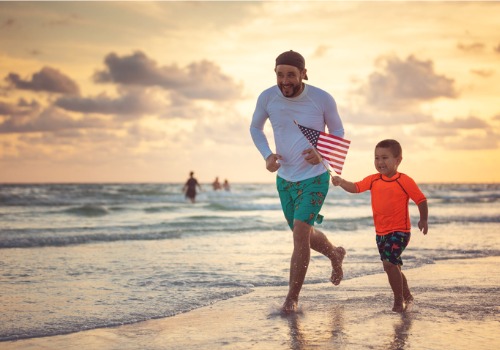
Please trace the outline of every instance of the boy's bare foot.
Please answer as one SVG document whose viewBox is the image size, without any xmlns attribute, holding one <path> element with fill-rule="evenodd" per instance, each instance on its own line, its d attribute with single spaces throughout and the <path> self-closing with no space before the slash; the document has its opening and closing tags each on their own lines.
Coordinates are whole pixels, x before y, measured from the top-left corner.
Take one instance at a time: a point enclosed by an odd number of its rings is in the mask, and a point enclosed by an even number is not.
<svg viewBox="0 0 500 350">
<path fill-rule="evenodd" d="M 343 277 L 342 263 L 346 253 L 345 249 L 342 247 L 338 247 L 337 246 L 335 256 L 337 257 L 333 260 L 331 260 L 332 266 L 332 272 L 330 280 L 334 285 L 339 285 Z"/>
<path fill-rule="evenodd" d="M 402 313 L 404 312 L 404 305 L 403 300 L 395 300 L 394 303 L 392 310 L 393 312 Z"/>
<path fill-rule="evenodd" d="M 282 312 L 287 314 L 296 312 L 298 308 L 298 301 L 296 300 L 289 299 L 287 298 L 284 303 L 282 307 Z"/>
<path fill-rule="evenodd" d="M 409 297 L 405 298 L 404 307 L 404 311 L 407 312 L 411 312 L 414 304 L 414 300 L 413 296 L 410 295 Z"/>
</svg>

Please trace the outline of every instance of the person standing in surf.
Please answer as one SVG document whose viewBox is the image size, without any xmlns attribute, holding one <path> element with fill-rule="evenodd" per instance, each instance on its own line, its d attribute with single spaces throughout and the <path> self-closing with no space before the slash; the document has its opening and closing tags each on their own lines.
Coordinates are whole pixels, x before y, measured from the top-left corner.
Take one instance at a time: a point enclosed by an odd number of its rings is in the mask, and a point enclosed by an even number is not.
<svg viewBox="0 0 500 350">
<path fill-rule="evenodd" d="M 250 131 L 254 144 L 265 160 L 266 169 L 271 172 L 277 172 L 276 184 L 284 215 L 293 235 L 294 246 L 290 264 L 289 291 L 282 308 L 285 313 L 297 311 L 299 295 L 309 266 L 311 248 L 329 258 L 332 266 L 331 282 L 337 286 L 343 278 L 342 263 L 346 253 L 344 248 L 333 246 L 324 233 L 314 227 L 315 222 L 321 223 L 323 217 L 319 214 L 329 189 L 330 176 L 326 164 L 312 147 L 294 122 L 318 130 L 325 131 L 325 123 L 331 134 L 340 137 L 344 136 L 343 124 L 337 110 L 336 102 L 330 94 L 325 91 L 302 82 L 308 78 L 303 55 L 291 50 L 282 53 L 275 60 L 275 70 L 277 84 L 263 91 L 258 98 L 250 127 Z M 271 150 L 266 136 L 263 130 L 268 118 L 272 126 L 276 147 L 276 154 Z"/>
<path fill-rule="evenodd" d="M 397 171 L 398 167 L 402 160 L 402 147 L 396 140 L 388 139 L 379 142 L 375 148 L 375 157 L 374 164 L 378 173 L 366 177 L 361 181 L 353 183 L 345 180 L 338 176 L 332 177 L 332 183 L 351 193 L 371 192 L 371 198 L 378 250 L 394 296 L 394 303 L 392 311 L 401 313 L 410 307 L 413 301 L 413 297 L 410 291 L 407 280 L 401 269 L 403 264 L 401 256 L 410 241 L 411 233 L 411 225 L 408 204 L 410 199 L 415 202 L 419 209 L 420 219 L 417 227 L 426 235 L 428 231 L 428 207 L 426 198 L 413 179 L 406 175 Z"/>
<path fill-rule="evenodd" d="M 201 192 L 201 186 L 198 182 L 196 178 L 194 178 L 194 173 L 192 170 L 190 173 L 190 177 L 185 184 L 183 188 L 183 190 L 185 193 L 185 197 L 190 199 L 192 203 L 195 203 L 195 199 L 197 194 L 196 189 L 197 186 Z"/>
</svg>

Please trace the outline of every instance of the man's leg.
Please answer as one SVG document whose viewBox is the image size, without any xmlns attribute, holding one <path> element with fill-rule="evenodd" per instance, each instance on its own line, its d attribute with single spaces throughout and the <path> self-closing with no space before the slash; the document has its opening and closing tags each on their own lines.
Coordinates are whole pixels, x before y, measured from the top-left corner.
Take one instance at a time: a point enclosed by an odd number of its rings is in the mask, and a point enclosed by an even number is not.
<svg viewBox="0 0 500 350">
<path fill-rule="evenodd" d="M 343 247 L 335 247 L 328 239 L 324 233 L 313 227 L 311 234 L 310 242 L 311 248 L 327 257 L 331 260 L 332 268 L 332 274 L 330 280 L 334 285 L 339 285 L 343 277 L 342 263 L 346 252 Z"/>
<path fill-rule="evenodd" d="M 291 259 L 290 268 L 289 291 L 283 307 L 283 311 L 288 312 L 293 312 L 297 310 L 298 303 L 298 299 L 307 271 L 310 259 L 310 239 L 313 228 L 312 226 L 301 221 L 295 219 L 293 232 L 294 246 L 293 253 Z"/>
</svg>

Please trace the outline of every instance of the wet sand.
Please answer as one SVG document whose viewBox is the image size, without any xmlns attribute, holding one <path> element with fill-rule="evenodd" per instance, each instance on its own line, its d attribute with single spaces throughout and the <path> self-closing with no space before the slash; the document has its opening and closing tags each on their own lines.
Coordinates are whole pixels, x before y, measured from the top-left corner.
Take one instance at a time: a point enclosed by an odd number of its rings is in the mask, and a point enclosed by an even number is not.
<svg viewBox="0 0 500 350">
<path fill-rule="evenodd" d="M 303 286 L 300 302 L 300 310 L 296 315 L 282 316 L 279 311 L 288 287 L 268 287 L 258 288 L 252 293 L 172 317 L 116 327 L 92 330 L 65 335 L 5 342 L 0 343 L 0 348 L 4 350 L 18 349 L 22 350 L 35 349 L 101 349 L 181 349 L 185 350 L 212 349 L 387 349 L 468 349 L 495 350 L 500 348 L 500 256 L 479 259 L 439 261 L 435 264 L 405 271 L 416 302 L 411 312 L 397 314 L 392 312 L 392 294 L 384 273 L 344 281 L 337 287 L 330 284 L 308 285 Z"/>
</svg>

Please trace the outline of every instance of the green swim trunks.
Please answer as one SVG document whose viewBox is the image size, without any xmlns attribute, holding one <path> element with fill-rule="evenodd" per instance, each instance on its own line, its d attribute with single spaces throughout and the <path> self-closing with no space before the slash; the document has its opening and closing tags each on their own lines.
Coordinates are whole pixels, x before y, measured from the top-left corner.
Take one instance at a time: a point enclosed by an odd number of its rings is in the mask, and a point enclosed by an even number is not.
<svg viewBox="0 0 500 350">
<path fill-rule="evenodd" d="M 315 222 L 321 224 L 323 217 L 319 214 L 329 189 L 329 183 L 330 177 L 327 171 L 321 175 L 297 182 L 291 182 L 277 176 L 277 187 L 284 215 L 290 228 L 293 230 L 294 220 L 299 220 L 313 226 Z"/>
</svg>

